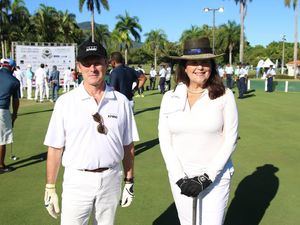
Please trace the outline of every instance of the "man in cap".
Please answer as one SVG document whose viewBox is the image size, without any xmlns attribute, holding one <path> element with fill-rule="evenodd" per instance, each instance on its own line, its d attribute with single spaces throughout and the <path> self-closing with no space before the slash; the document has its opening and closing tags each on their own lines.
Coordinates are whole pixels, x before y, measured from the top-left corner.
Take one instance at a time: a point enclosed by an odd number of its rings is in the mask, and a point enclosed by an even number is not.
<svg viewBox="0 0 300 225">
<path fill-rule="evenodd" d="M 82 73 L 84 81 L 75 89 L 59 97 L 56 102 L 45 139 L 44 144 L 48 146 L 47 167 L 47 182 L 45 192 L 45 206 L 51 216 L 57 218 L 59 211 L 58 198 L 55 189 L 55 185 L 61 161 L 65 168 L 63 186 L 61 224 L 88 224 L 89 216 L 93 213 L 94 224 L 113 225 L 116 210 L 121 194 L 121 161 L 123 165 L 125 185 L 121 202 L 122 208 L 130 205 L 133 199 L 134 148 L 133 143 L 133 133 L 137 135 L 137 130 L 131 107 L 126 97 L 106 85 L 104 79 L 108 64 L 107 53 L 104 47 L 96 42 L 85 41 L 78 47 L 77 65 L 78 71 Z"/>
<path fill-rule="evenodd" d="M 14 169 L 6 166 L 4 161 L 6 153 L 6 144 L 11 144 L 13 141 L 13 134 L 12 129 L 14 122 L 16 119 L 19 106 L 20 88 L 20 83 L 17 78 L 12 75 L 16 65 L 13 59 L 2 59 L 2 67 L 0 70 L 0 135 L 0 173 L 10 172 Z M 11 99 L 12 99 L 12 115 L 9 110 Z"/>
</svg>

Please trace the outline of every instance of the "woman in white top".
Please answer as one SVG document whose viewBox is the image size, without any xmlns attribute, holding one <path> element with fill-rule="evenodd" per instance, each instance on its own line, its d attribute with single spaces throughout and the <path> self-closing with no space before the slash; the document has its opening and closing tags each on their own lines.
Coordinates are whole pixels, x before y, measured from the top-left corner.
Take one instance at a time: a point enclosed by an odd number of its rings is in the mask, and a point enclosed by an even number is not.
<svg viewBox="0 0 300 225">
<path fill-rule="evenodd" d="M 169 56 L 179 62 L 176 71 L 176 81 L 177 85 L 174 91 L 170 91 L 165 94 L 162 100 L 158 127 L 159 131 L 160 148 L 167 168 L 172 192 L 178 213 L 181 225 L 191 225 L 192 221 L 202 225 L 222 225 L 224 218 L 224 214 L 229 195 L 230 182 L 233 172 L 233 167 L 230 157 L 235 148 L 237 138 L 238 118 L 237 109 L 233 93 L 230 89 L 225 89 L 221 79 L 218 75 L 214 58 L 220 56 L 212 54 L 208 38 L 185 40 L 183 55 L 179 57 Z"/>
</svg>

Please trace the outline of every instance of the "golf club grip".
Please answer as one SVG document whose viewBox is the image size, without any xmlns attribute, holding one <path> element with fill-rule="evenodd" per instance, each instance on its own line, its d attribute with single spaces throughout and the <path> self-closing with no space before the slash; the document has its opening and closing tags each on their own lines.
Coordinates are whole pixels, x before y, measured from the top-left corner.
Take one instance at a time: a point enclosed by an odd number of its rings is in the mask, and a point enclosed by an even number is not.
<svg viewBox="0 0 300 225">
<path fill-rule="evenodd" d="M 198 198 L 197 197 L 193 197 L 193 203 L 192 214 L 193 212 L 192 217 L 192 225 L 196 225 L 196 221 L 197 209 L 197 202 Z"/>
</svg>

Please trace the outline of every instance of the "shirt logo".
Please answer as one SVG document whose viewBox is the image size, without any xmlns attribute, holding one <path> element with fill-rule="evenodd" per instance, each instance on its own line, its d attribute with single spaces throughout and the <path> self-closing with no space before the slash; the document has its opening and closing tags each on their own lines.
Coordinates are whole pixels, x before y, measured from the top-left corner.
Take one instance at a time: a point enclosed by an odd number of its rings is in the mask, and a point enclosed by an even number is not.
<svg viewBox="0 0 300 225">
<path fill-rule="evenodd" d="M 109 113 L 108 118 L 113 118 L 117 119 L 118 118 L 117 115 L 110 114 Z"/>
<path fill-rule="evenodd" d="M 97 46 L 87 46 L 86 49 L 87 52 L 92 51 L 97 51 Z"/>
</svg>

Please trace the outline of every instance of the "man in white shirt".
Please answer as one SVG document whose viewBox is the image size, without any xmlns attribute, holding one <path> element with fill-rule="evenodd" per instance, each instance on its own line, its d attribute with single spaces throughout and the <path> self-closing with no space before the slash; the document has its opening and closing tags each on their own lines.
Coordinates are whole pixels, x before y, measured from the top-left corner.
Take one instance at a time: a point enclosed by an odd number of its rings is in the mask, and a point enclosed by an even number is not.
<svg viewBox="0 0 300 225">
<path fill-rule="evenodd" d="M 64 74 L 63 92 L 66 93 L 64 92 L 69 92 L 70 90 L 70 85 L 73 79 L 72 77 L 72 73 L 70 67 L 69 67 L 64 71 L 63 75 Z"/>
<path fill-rule="evenodd" d="M 133 141 L 137 141 L 138 137 L 136 125 L 129 101 L 126 97 L 106 84 L 104 80 L 108 64 L 107 53 L 103 46 L 95 42 L 85 41 L 78 47 L 77 65 L 78 71 L 82 73 L 84 80 L 79 87 L 59 97 L 56 102 L 45 139 L 44 144 L 48 146 L 47 167 L 47 182 L 45 192 L 45 206 L 51 216 L 57 218 L 60 211 L 55 186 L 61 161 L 65 168 L 63 186 L 61 224 L 87 224 L 91 213 L 94 220 L 93 225 L 113 225 L 116 210 L 121 194 L 121 179 L 122 175 L 121 164 L 123 163 L 125 185 L 121 202 L 122 208 L 130 205 L 133 199 L 134 149 Z"/>
<path fill-rule="evenodd" d="M 232 78 L 233 74 L 233 67 L 228 63 L 225 68 L 226 80 L 226 84 L 227 88 L 232 89 L 233 87 L 233 82 Z"/>
<path fill-rule="evenodd" d="M 165 82 L 167 86 L 166 90 L 167 89 L 170 90 L 171 88 L 171 68 L 169 64 L 168 67 L 166 69 L 166 82 Z"/>
<path fill-rule="evenodd" d="M 273 78 L 276 74 L 275 69 L 274 71 L 273 65 L 270 65 L 270 67 L 267 72 L 267 92 L 272 92 L 273 90 Z"/>
<path fill-rule="evenodd" d="M 154 65 L 151 65 L 151 68 L 149 73 L 150 75 L 150 90 L 154 90 L 155 89 L 155 85 L 156 77 L 157 73 L 154 67 Z"/>
<path fill-rule="evenodd" d="M 160 79 L 159 81 L 160 93 L 163 94 L 164 94 L 165 90 L 165 86 L 166 76 L 167 71 L 165 67 L 167 66 L 164 64 L 160 66 L 162 67 L 161 68 L 159 72 Z"/>
<path fill-rule="evenodd" d="M 239 75 L 237 83 L 239 92 L 239 97 L 237 98 L 241 99 L 245 97 L 243 95 L 246 93 L 247 89 L 246 79 L 247 75 L 247 70 L 245 69 L 245 65 L 243 64 L 239 70 Z"/>
<path fill-rule="evenodd" d="M 38 102 L 38 94 L 39 96 L 39 102 L 43 102 L 43 94 L 45 91 L 46 73 L 44 69 L 44 65 L 43 62 L 37 70 L 36 70 L 34 75 L 35 77 L 35 101 Z"/>
</svg>

